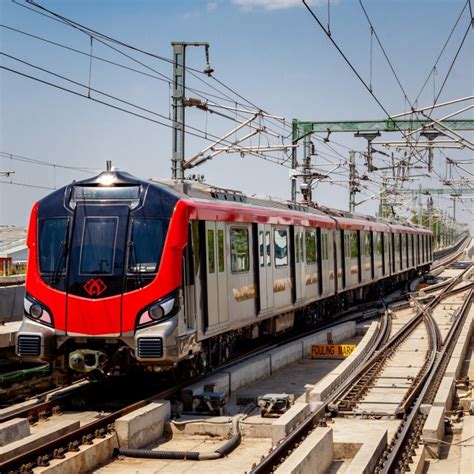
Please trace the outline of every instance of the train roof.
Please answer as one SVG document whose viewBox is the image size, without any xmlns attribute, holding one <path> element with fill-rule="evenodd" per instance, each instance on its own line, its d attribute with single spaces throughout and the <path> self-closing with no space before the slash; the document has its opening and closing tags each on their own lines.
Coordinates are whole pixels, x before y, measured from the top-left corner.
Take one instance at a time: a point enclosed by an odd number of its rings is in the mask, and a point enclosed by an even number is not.
<svg viewBox="0 0 474 474">
<path fill-rule="evenodd" d="M 191 203 L 196 209 L 200 209 L 201 215 L 212 215 L 219 211 L 233 214 L 233 218 L 228 220 L 235 220 L 235 210 L 239 209 L 238 214 L 244 221 L 252 222 L 258 209 L 257 221 L 260 217 L 264 221 L 284 224 L 313 225 L 329 228 L 333 228 L 353 230 L 373 230 L 383 232 L 387 231 L 432 234 L 429 230 L 408 224 L 401 225 L 376 217 L 360 214 L 352 214 L 345 211 L 319 206 L 315 204 L 298 203 L 270 196 L 254 195 L 246 195 L 240 191 L 214 186 L 203 182 L 191 180 L 178 181 L 169 179 L 157 179 L 143 180 L 123 171 L 115 170 L 105 171 L 94 177 L 71 183 L 66 189 L 70 186 L 104 186 L 104 178 L 110 178 L 110 185 L 115 186 L 146 185 L 153 185 Z"/>
<path fill-rule="evenodd" d="M 298 222 L 306 221 L 321 224 L 325 227 L 354 230 L 373 230 L 384 232 L 391 230 L 395 232 L 422 233 L 432 234 L 429 230 L 409 224 L 400 225 L 377 217 L 360 214 L 352 214 L 346 211 L 295 202 L 269 196 L 254 195 L 250 196 L 239 191 L 218 187 L 197 181 L 187 180 L 180 182 L 168 179 L 150 179 L 153 183 L 170 187 L 194 202 L 204 204 L 210 201 L 221 205 L 230 204 L 239 206 L 242 211 L 246 208 L 254 208 L 283 211 L 283 215 L 296 217 Z"/>
</svg>

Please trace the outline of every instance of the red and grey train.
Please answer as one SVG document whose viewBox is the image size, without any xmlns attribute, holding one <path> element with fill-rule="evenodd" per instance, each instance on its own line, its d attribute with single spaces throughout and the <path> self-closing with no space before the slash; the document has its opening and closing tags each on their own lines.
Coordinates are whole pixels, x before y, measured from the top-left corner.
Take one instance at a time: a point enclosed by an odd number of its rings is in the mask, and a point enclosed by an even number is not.
<svg viewBox="0 0 474 474">
<path fill-rule="evenodd" d="M 23 321 L 17 337 L 17 354 L 26 359 L 52 362 L 56 368 L 78 372 L 115 371 L 132 367 L 159 372 L 185 363 L 202 370 L 207 364 L 216 365 L 227 358 L 238 341 L 280 333 L 299 323 L 319 319 L 357 298 L 361 299 L 381 285 L 387 286 L 427 269 L 432 261 L 432 237 L 430 231 L 409 225 L 396 225 L 385 221 L 268 198 L 257 198 L 191 181 L 145 181 L 119 171 L 106 171 L 91 179 L 75 182 L 38 201 L 32 209 L 27 240 L 29 251 Z"/>
</svg>

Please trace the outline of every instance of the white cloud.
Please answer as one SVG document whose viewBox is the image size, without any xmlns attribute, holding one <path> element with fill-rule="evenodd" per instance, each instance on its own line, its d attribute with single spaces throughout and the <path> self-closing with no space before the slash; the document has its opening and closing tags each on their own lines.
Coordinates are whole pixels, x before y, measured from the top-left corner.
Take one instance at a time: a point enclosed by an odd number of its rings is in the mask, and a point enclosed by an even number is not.
<svg viewBox="0 0 474 474">
<path fill-rule="evenodd" d="M 266 10 L 274 10 L 291 8 L 301 6 L 303 6 L 301 0 L 233 0 L 231 2 L 245 10 L 250 10 L 258 8 L 262 8 Z M 310 5 L 316 5 L 320 4 L 325 0 L 309 0 L 307 3 Z"/>
<path fill-rule="evenodd" d="M 208 2 L 207 5 L 207 11 L 210 12 L 217 10 L 218 4 L 215 0 L 214 2 Z"/>
</svg>

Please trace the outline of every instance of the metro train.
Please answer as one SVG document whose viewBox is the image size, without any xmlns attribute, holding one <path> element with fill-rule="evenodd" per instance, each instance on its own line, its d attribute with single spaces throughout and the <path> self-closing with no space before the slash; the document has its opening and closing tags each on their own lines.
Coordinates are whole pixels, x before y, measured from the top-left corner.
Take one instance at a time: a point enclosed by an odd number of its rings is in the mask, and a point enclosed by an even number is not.
<svg viewBox="0 0 474 474">
<path fill-rule="evenodd" d="M 17 336 L 16 353 L 27 361 L 48 361 L 66 373 L 117 373 L 131 368 L 156 372 L 183 366 L 197 372 L 216 366 L 229 358 L 237 344 L 281 333 L 301 324 L 312 324 L 332 318 L 337 311 L 429 268 L 432 258 L 432 234 L 428 230 L 410 225 L 394 224 L 380 219 L 270 198 L 259 198 L 193 181 L 141 180 L 123 171 L 103 171 L 93 178 L 69 184 L 37 202 L 31 212 L 27 241 L 29 249 L 23 321 Z"/>
</svg>

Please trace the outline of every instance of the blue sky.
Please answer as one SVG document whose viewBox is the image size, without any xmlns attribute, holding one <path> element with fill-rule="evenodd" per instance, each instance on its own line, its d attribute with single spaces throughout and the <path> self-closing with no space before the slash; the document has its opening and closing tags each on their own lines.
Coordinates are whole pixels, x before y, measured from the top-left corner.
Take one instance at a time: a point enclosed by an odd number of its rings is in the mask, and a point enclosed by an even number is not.
<svg viewBox="0 0 474 474">
<path fill-rule="evenodd" d="M 336 120 L 383 118 L 384 114 L 355 77 L 300 2 L 291 0 L 237 0 L 194 1 L 143 0 L 63 1 L 43 0 L 42 5 L 91 28 L 165 57 L 171 57 L 170 41 L 209 41 L 210 57 L 216 77 L 265 110 L 291 119 Z M 68 166 L 103 168 L 105 161 L 111 159 L 116 166 L 139 176 L 169 178 L 170 172 L 171 130 L 1 70 L 0 151 Z M 366 0 L 364 4 L 410 99 L 417 95 L 466 0 Z M 195 170 L 206 175 L 207 182 L 248 192 L 289 197 L 288 169 L 253 157 L 225 154 Z M 168 116 L 170 110 L 168 84 L 96 62 L 92 64 L 91 86 Z M 3 52 L 85 83 L 89 81 L 89 58 L 20 35 L 0 27 L 0 43 Z M 331 0 L 331 34 L 367 81 L 369 76 L 370 29 L 357 0 Z M 0 23 L 88 52 L 91 40 L 80 32 L 31 12 L 7 0 L 0 0 Z M 72 180 L 90 176 L 82 172 L 22 163 L 0 158 L 0 170 L 14 170 L 13 181 L 37 186 L 58 187 Z M 0 184 L 0 224 L 25 224 L 32 204 L 49 190 Z M 405 111 L 406 103 L 379 49 L 374 47 L 372 81 L 375 94 L 391 114 Z M 454 66 L 440 101 L 473 94 L 472 30 Z M 418 104 L 426 105 L 433 101 L 433 86 L 438 89 L 469 22 L 467 9 L 439 64 L 434 83 L 430 80 Z M 234 123 L 189 109 L 189 124 L 219 136 L 234 127 Z M 318 203 L 347 209 L 347 190 L 345 186 L 324 184 L 317 187 L 314 195 Z M 50 81 L 50 76 L 2 56 L 0 64 Z M 93 46 L 94 54 L 135 67 L 139 67 L 96 42 Z M 171 64 L 137 55 L 147 65 L 168 76 L 172 75 Z M 196 48 L 189 51 L 189 65 L 199 69 L 204 67 L 204 51 Z M 364 148 L 360 139 L 346 135 L 333 139 L 360 151 Z M 197 152 L 208 142 L 191 137 L 187 141 L 187 155 Z M 327 23 L 327 1 L 312 1 L 313 10 Z M 187 85 L 210 92 L 216 92 L 189 76 Z M 453 158 L 472 159 L 472 154 L 464 150 L 453 152 Z M 369 201 L 360 211 L 375 213 L 377 201 Z M 472 215 L 459 205 L 459 213 L 465 221 L 472 221 Z M 423 181 L 427 186 L 438 187 L 437 179 Z M 439 156 L 435 153 L 439 173 L 444 173 Z M 347 150 L 336 147 L 340 153 L 347 155 Z M 439 205 L 446 206 L 450 203 L 444 199 Z M 321 151 L 331 152 L 321 144 Z"/>
</svg>

